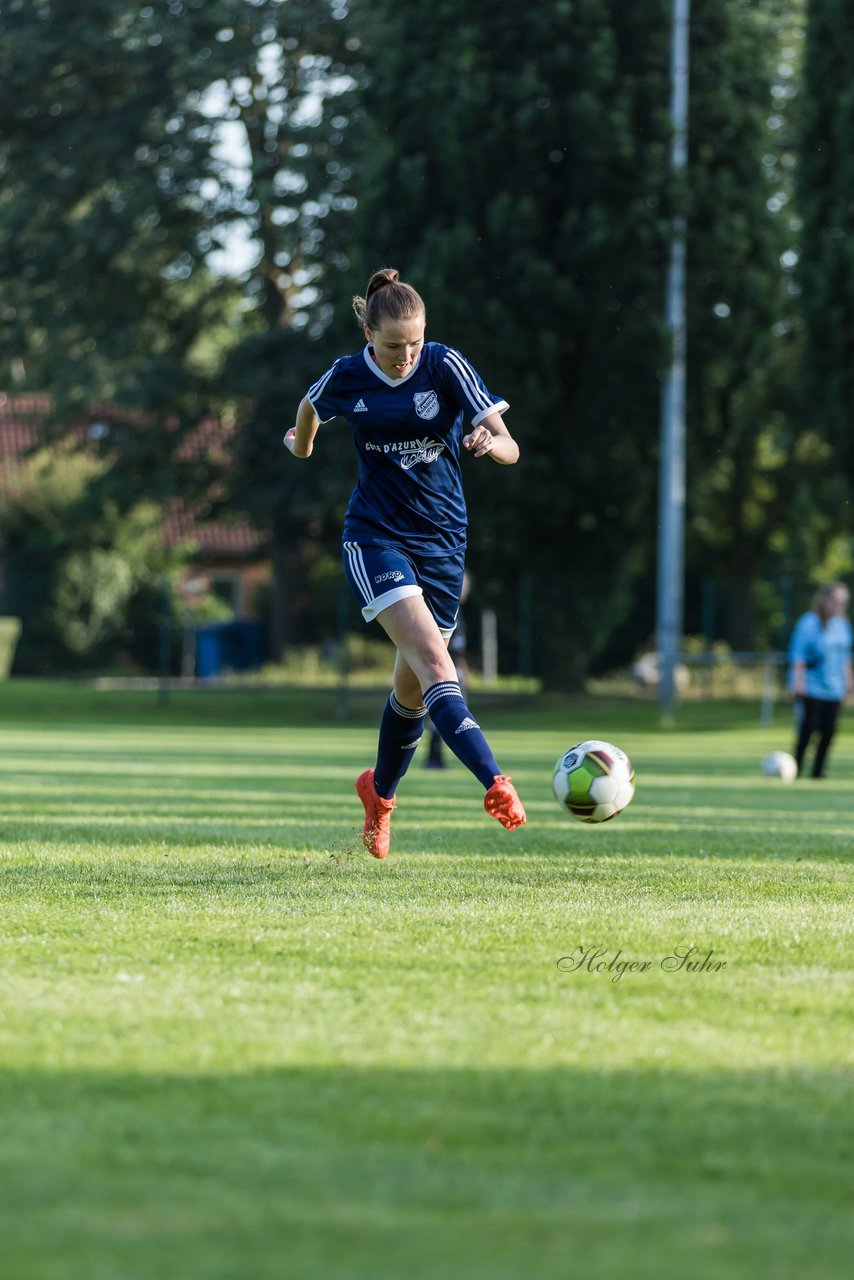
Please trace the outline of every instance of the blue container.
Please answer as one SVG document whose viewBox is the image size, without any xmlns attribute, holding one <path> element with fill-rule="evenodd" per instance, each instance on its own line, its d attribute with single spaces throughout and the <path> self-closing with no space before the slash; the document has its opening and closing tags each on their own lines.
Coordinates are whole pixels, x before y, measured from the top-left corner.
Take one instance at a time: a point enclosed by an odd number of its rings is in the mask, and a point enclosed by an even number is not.
<svg viewBox="0 0 854 1280">
<path fill-rule="evenodd" d="M 247 621 L 237 621 L 229 623 L 210 624 L 196 628 L 196 678 L 208 678 L 231 672 L 244 672 L 257 669 L 263 664 L 265 653 L 265 633 L 262 623 Z"/>
</svg>

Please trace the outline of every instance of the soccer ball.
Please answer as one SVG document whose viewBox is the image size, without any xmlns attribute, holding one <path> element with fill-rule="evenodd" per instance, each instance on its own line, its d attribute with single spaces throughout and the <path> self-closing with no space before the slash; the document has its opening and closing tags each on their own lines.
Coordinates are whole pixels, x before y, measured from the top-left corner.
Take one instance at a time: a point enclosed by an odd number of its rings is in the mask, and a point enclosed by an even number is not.
<svg viewBox="0 0 854 1280">
<path fill-rule="evenodd" d="M 604 822 L 618 815 L 630 802 L 634 794 L 634 771 L 630 760 L 621 749 L 605 741 L 593 739 L 582 742 L 572 747 L 559 758 L 554 769 L 552 784 L 554 795 L 560 805 L 576 818 L 589 823 Z"/>
<path fill-rule="evenodd" d="M 763 775 L 767 777 L 776 778 L 788 783 L 794 782 L 798 772 L 796 760 L 787 752 L 777 750 L 770 753 L 763 759 L 761 767 Z"/>
</svg>

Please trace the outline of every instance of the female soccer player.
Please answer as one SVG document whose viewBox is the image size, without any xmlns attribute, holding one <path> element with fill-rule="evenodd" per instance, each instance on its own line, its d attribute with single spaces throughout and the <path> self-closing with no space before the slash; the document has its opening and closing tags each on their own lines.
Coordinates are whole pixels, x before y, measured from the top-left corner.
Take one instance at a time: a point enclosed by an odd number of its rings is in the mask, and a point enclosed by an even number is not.
<svg viewBox="0 0 854 1280">
<path fill-rule="evenodd" d="M 835 733 L 839 709 L 844 699 L 854 691 L 854 676 L 852 672 L 852 627 L 846 616 L 850 594 L 844 583 L 838 582 L 818 589 L 810 609 L 798 619 L 791 639 L 789 652 L 791 689 L 795 700 L 797 737 L 795 751 L 798 774 L 802 773 L 806 751 L 813 736 L 819 736 L 811 771 L 813 778 L 822 778 L 827 754 Z"/>
<path fill-rule="evenodd" d="M 309 458 L 319 425 L 341 415 L 352 429 L 359 460 L 359 476 L 346 513 L 343 536 L 345 572 L 367 622 L 377 619 L 396 647 L 393 689 L 381 719 L 376 764 L 358 777 L 355 786 L 366 812 L 362 839 L 375 858 L 386 858 L 390 847 L 390 826 L 396 791 L 420 738 L 427 712 L 446 744 L 485 786 L 485 811 L 511 831 L 526 821 L 525 811 L 510 778 L 502 773 L 485 737 L 465 702 L 447 646 L 455 627 L 463 580 L 467 519 L 460 464 L 461 450 L 508 466 L 516 462 L 520 452 L 501 418 L 507 402 L 491 394 L 466 359 L 450 347 L 424 340 L 426 312 L 421 296 L 392 269 L 381 269 L 370 278 L 364 298 L 356 296 L 352 305 L 368 343 L 360 353 L 342 357 L 309 389 L 283 442 L 296 458 Z"/>
</svg>

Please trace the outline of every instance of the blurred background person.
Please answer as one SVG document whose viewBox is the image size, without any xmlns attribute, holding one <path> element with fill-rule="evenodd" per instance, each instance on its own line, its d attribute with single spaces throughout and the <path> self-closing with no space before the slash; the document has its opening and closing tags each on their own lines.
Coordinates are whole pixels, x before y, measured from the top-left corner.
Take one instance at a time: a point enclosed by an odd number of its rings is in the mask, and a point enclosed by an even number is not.
<svg viewBox="0 0 854 1280">
<path fill-rule="evenodd" d="M 797 620 L 791 639 L 789 653 L 791 690 L 795 700 L 796 741 L 794 753 L 800 776 L 803 772 L 805 754 L 813 737 L 818 737 L 812 768 L 812 778 L 823 778 L 826 759 L 835 732 L 840 706 L 854 687 L 852 675 L 852 628 L 847 616 L 849 592 L 844 583 L 838 582 L 819 588 L 808 611 Z"/>
</svg>

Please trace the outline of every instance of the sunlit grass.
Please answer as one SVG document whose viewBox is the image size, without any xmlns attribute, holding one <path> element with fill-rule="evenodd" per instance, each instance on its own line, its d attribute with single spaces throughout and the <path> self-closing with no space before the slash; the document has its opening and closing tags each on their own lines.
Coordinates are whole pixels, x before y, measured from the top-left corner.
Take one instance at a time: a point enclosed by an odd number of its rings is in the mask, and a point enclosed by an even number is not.
<svg viewBox="0 0 854 1280">
<path fill-rule="evenodd" d="M 791 736 L 784 710 L 772 730 L 756 727 L 754 709 L 689 707 L 679 731 L 659 730 L 651 706 L 567 703 L 485 711 L 481 719 L 528 806 L 529 826 L 507 834 L 483 814 L 479 786 L 457 765 L 438 775 L 414 765 L 401 791 L 392 857 L 381 865 L 362 852 L 353 778 L 373 757 L 372 705 L 340 724 L 327 704 L 289 708 L 286 696 L 153 700 L 58 689 L 56 716 L 41 691 L 9 692 L 0 752 L 3 1001 L 0 1007 L 0 1227 L 11 1280 L 313 1277 L 516 1280 L 520 1277 L 663 1278 L 843 1277 L 850 1267 L 851 855 L 854 850 L 854 742 L 845 725 L 824 783 L 774 784 L 758 776 L 761 756 Z M 565 818 L 550 795 L 551 764 L 572 741 L 596 733 L 620 742 L 637 764 L 638 796 L 622 818 L 594 829 Z M 685 945 L 711 957 L 709 969 L 668 971 L 661 963 Z M 593 959 L 571 973 L 558 960 L 587 952 Z M 618 974 L 619 959 L 649 966 Z"/>
</svg>

